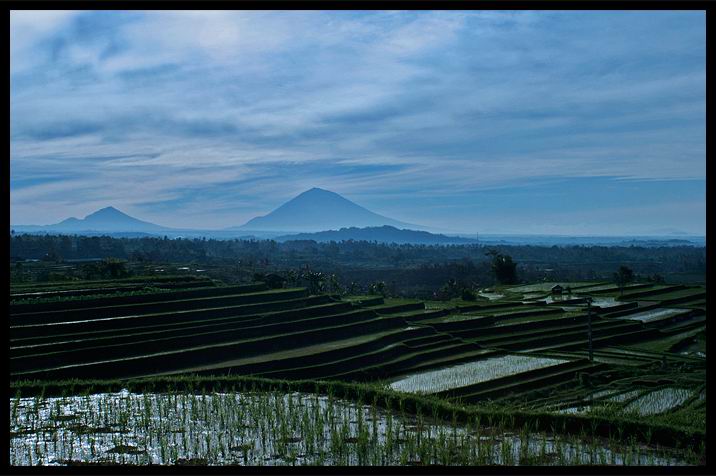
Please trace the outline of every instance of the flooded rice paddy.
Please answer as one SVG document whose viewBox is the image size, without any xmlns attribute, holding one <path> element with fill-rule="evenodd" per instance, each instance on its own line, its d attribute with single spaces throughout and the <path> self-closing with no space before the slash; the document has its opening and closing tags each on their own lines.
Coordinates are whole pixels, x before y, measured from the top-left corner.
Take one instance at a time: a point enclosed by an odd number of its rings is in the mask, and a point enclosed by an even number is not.
<svg viewBox="0 0 716 476">
<path fill-rule="evenodd" d="M 544 282 L 542 283 L 538 283 L 516 286 L 511 287 L 507 289 L 509 292 L 516 293 L 525 293 L 548 292 L 552 289 L 552 287 L 558 284 L 565 288 L 569 287 L 572 288 L 580 288 L 591 283 L 587 282 Z M 614 285 L 606 285 L 610 287 Z"/>
<path fill-rule="evenodd" d="M 491 301 L 494 300 L 498 300 L 504 297 L 505 295 L 500 293 L 479 291 L 481 292 L 478 292 L 478 295 Z"/>
<path fill-rule="evenodd" d="M 592 305 L 602 308 L 611 307 L 623 304 L 623 302 L 618 301 L 613 297 L 592 297 Z"/>
<path fill-rule="evenodd" d="M 413 465 L 436 464 L 449 465 L 530 464 L 553 465 L 588 464 L 679 465 L 685 463 L 663 450 L 633 445 L 613 446 L 602 440 L 584 441 L 539 433 L 514 433 L 501 428 L 484 426 L 477 421 L 460 426 L 382 410 L 375 406 L 359 404 L 322 395 L 292 393 L 134 394 L 125 391 L 81 396 L 46 398 L 16 398 L 10 400 L 10 465 L 72 465 L 91 464 L 150 465 Z"/>
<path fill-rule="evenodd" d="M 535 302 L 539 302 L 547 304 L 562 303 L 570 300 L 571 298 L 565 296 L 556 295 L 552 296 L 549 296 L 543 299 L 540 299 Z"/>
<path fill-rule="evenodd" d="M 566 362 L 566 360 L 519 355 L 506 355 L 467 363 L 441 369 L 413 374 L 393 382 L 389 386 L 394 390 L 415 393 L 433 393 L 474 384 L 519 373 L 555 365 Z"/>
<path fill-rule="evenodd" d="M 692 390 L 677 388 L 665 388 L 645 394 L 625 406 L 625 412 L 635 412 L 642 416 L 662 413 L 678 407 L 682 405 L 695 394 Z"/>
<path fill-rule="evenodd" d="M 624 392 L 616 390 L 605 390 L 592 393 L 579 404 L 564 408 L 554 409 L 555 413 L 572 414 L 587 414 L 595 409 L 606 406 L 615 406 L 621 413 L 641 416 L 654 415 L 674 410 L 683 405 L 693 397 L 701 398 L 696 395 L 694 390 L 668 387 L 659 390 L 647 391 L 638 389 Z"/>
<path fill-rule="evenodd" d="M 689 311 L 689 309 L 667 308 L 660 308 L 631 314 L 622 317 L 623 319 L 638 320 L 645 323 L 669 318 Z"/>
<path fill-rule="evenodd" d="M 618 403 L 625 402 L 634 398 L 641 394 L 643 391 L 638 389 L 637 390 L 633 390 L 619 393 L 610 397 L 605 399 L 605 401 L 614 402 Z"/>
</svg>

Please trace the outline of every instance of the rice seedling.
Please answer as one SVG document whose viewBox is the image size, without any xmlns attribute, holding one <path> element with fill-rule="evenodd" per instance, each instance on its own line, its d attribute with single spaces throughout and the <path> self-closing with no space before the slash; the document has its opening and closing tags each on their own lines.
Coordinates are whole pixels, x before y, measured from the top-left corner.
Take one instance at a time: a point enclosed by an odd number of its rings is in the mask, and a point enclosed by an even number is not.
<svg viewBox="0 0 716 476">
<path fill-rule="evenodd" d="M 436 420 L 433 408 L 411 415 L 406 411 L 395 413 L 371 405 L 338 399 L 328 395 L 272 392 L 250 393 L 135 394 L 120 392 L 77 397 L 10 400 L 11 428 L 10 460 L 13 465 L 60 465 L 74 462 L 140 465 L 149 464 L 167 465 L 194 462 L 210 465 L 364 465 L 433 464 L 456 465 L 479 464 L 566 464 L 595 459 L 582 455 L 585 451 L 578 441 L 556 439 L 556 444 L 544 436 L 525 428 L 517 435 L 507 429 L 515 423 L 497 418 L 490 423 L 476 419 L 466 424 L 459 422 L 455 414 L 447 421 Z M 670 456 L 650 455 L 639 449 L 640 458 L 624 456 L 619 461 L 670 463 L 683 463 Z M 40 439 L 45 424 L 53 417 L 71 414 L 77 418 L 55 420 L 55 433 L 41 444 Z M 94 426 L 98 422 L 106 422 L 106 428 Z M 558 454 L 553 460 L 546 456 L 552 453 Z"/>
</svg>

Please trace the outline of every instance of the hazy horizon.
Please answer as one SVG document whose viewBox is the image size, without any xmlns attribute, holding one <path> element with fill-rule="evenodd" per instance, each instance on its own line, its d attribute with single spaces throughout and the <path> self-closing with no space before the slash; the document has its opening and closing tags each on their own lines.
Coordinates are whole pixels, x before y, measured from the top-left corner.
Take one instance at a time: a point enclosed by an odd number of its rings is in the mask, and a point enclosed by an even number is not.
<svg viewBox="0 0 716 476">
<path fill-rule="evenodd" d="M 559 237 L 631 237 L 644 237 L 691 236 L 706 237 L 695 233 L 690 233 L 672 228 L 662 228 L 643 233 L 617 235 L 569 234 L 564 235 L 545 233 L 508 233 L 477 231 L 480 236 L 510 236 L 529 235 L 537 236 L 541 235 Z M 232 227 L 237 233 L 243 229 L 246 233 L 262 231 L 267 232 L 276 232 L 276 230 L 264 229 L 260 227 L 250 227 L 253 219 L 241 226 L 218 228 L 193 228 L 167 227 L 167 229 L 181 230 L 212 231 L 226 231 Z M 462 232 L 450 230 L 432 229 L 427 227 L 414 226 L 407 224 L 393 224 L 387 225 L 399 229 L 416 230 L 423 228 L 432 233 L 444 233 L 469 237 L 475 237 L 476 232 Z M 56 225 L 64 221 L 75 219 L 83 220 L 93 215 L 111 210 L 120 214 L 126 213 L 110 205 L 83 217 L 66 217 L 53 223 L 39 225 L 44 226 Z M 346 228 L 362 228 L 358 225 L 351 224 L 346 226 L 334 226 L 319 227 L 314 231 L 335 231 Z M 313 233 L 310 231 L 304 231 L 289 228 L 282 230 L 287 233 Z M 23 227 L 30 226 L 39 226 L 35 224 L 11 224 L 11 226 Z M 151 223 L 154 225 L 165 226 L 160 223 Z M 372 225 L 373 228 L 386 225 Z M 130 217 L 136 219 L 141 219 L 141 217 Z M 254 218 L 263 218 L 261 215 Z M 90 228 L 85 231 L 92 231 Z"/>
<path fill-rule="evenodd" d="M 112 206 L 136 218 L 172 228 L 219 229 L 241 225 L 273 210 L 307 189 L 318 187 L 333 191 L 369 210 L 392 219 L 456 233 L 622 236 L 655 235 L 659 229 L 705 236 L 705 13 L 700 11 L 556 12 L 270 12 L 12 11 L 11 16 L 11 225 L 47 225 Z"/>
</svg>

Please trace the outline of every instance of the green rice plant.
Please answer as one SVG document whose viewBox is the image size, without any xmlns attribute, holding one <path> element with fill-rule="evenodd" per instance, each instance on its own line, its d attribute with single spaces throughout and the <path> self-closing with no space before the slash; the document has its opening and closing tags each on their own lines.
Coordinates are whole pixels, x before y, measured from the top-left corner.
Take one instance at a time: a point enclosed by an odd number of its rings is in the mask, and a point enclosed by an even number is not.
<svg viewBox="0 0 716 476">
<path fill-rule="evenodd" d="M 526 426 L 519 411 L 507 410 L 496 413 L 497 407 L 487 407 L 483 410 L 477 411 L 448 406 L 436 400 L 431 400 L 427 398 L 406 395 L 401 397 L 404 411 L 403 415 L 396 414 L 398 419 L 403 421 L 394 440 L 395 444 L 394 453 L 386 452 L 387 441 L 378 444 L 376 451 L 377 456 L 372 454 L 373 438 L 370 426 L 367 419 L 375 408 L 364 410 L 355 406 L 347 408 L 343 407 L 338 413 L 342 416 L 337 425 L 339 434 L 354 439 L 354 443 L 344 444 L 344 455 L 334 458 L 330 458 L 331 451 L 326 452 L 326 464 L 335 464 L 338 460 L 346 461 L 350 464 L 356 464 L 357 459 L 368 463 L 379 460 L 388 464 L 395 464 L 400 453 L 404 448 L 409 457 L 408 461 L 430 464 L 424 459 L 426 440 L 437 437 L 431 426 L 425 427 L 425 417 L 437 415 L 440 420 L 450 422 L 447 431 L 442 430 L 446 438 L 447 453 L 443 456 L 453 464 L 458 464 L 464 459 L 501 461 L 500 448 L 502 444 L 496 436 L 507 431 L 509 426 L 515 426 L 522 429 L 519 436 L 509 436 L 514 440 L 512 457 L 516 463 L 522 464 L 521 443 Z M 197 385 L 202 389 L 194 397 L 199 405 L 198 414 L 208 416 L 208 420 L 201 422 L 192 421 L 190 417 L 192 409 L 189 405 L 178 409 L 186 413 L 179 424 L 184 426 L 189 435 L 183 434 L 172 436 L 179 443 L 174 445 L 178 450 L 180 456 L 188 454 L 193 457 L 204 457 L 211 461 L 223 460 L 221 448 L 225 447 L 230 459 L 241 465 L 241 454 L 228 452 L 228 446 L 239 442 L 228 437 L 232 434 L 238 435 L 239 430 L 231 430 L 227 429 L 223 432 L 216 432 L 216 438 L 212 437 L 212 446 L 208 448 L 208 442 L 202 432 L 202 425 L 208 425 L 212 428 L 220 426 L 222 410 L 214 411 L 218 408 L 227 407 L 223 412 L 227 416 L 223 427 L 236 426 L 236 420 L 230 420 L 229 415 L 245 410 L 247 421 L 250 412 L 255 411 L 244 404 L 239 405 L 237 399 L 230 402 L 225 396 L 216 396 L 204 382 Z M 278 421 L 270 424 L 264 423 L 269 417 L 275 419 L 275 402 L 264 392 L 257 395 L 248 397 L 245 401 L 252 401 L 251 407 L 257 409 L 259 422 L 257 431 L 245 429 L 247 436 L 256 434 L 257 449 L 248 453 L 244 459 L 248 460 L 248 464 L 257 464 L 256 459 L 264 447 L 270 448 L 274 441 L 279 439 L 280 434 Z M 287 433 L 294 438 L 299 432 L 302 418 L 299 411 L 301 399 L 294 394 L 290 397 L 293 401 L 293 412 L 287 411 L 289 404 L 286 395 L 285 390 L 293 387 L 298 388 L 303 384 L 288 382 L 280 383 L 282 389 L 277 395 L 284 395 L 285 404 L 282 409 L 278 410 L 279 414 L 285 415 L 285 424 L 288 429 Z M 494 429 L 490 430 L 490 440 L 479 442 L 477 437 L 474 451 L 470 451 L 467 456 L 460 446 L 463 441 L 468 441 L 464 435 L 465 428 L 469 428 L 475 420 L 475 415 L 486 418 L 478 423 L 477 428 L 483 427 L 488 415 L 496 415 L 490 418 Z M 131 409 L 131 427 L 141 430 L 141 422 L 145 412 L 144 405 L 145 397 L 140 395 L 127 402 L 119 398 L 113 398 L 118 403 L 112 405 L 108 403 L 106 407 L 116 409 L 115 414 L 118 419 L 121 412 L 126 412 Z M 161 410 L 154 421 L 155 426 L 160 417 L 163 423 L 155 432 L 165 433 L 177 425 L 174 415 L 176 402 L 181 402 L 181 398 L 171 397 L 158 399 Z M 580 452 L 587 452 L 585 445 L 580 445 L 573 442 L 566 446 L 568 453 L 565 460 L 573 462 L 596 460 L 597 456 L 580 455 Z M 373 386 L 362 386 L 363 392 L 357 392 L 351 393 L 355 399 L 359 395 L 370 396 L 370 401 L 382 404 L 392 399 L 384 397 L 388 392 Z M 141 448 L 149 448 L 158 447 L 159 442 L 158 438 L 146 438 L 137 436 L 135 441 L 122 440 L 122 443 Z M 354 386 L 335 383 L 332 387 L 332 391 L 343 396 L 350 394 Z M 128 462 L 136 464 L 152 460 L 145 455 L 128 454 L 123 457 Z M 412 419 L 417 409 L 421 411 L 416 426 L 422 426 L 420 430 L 408 429 L 408 424 L 402 418 Z M 318 460 L 320 449 L 316 453 L 305 457 L 296 456 L 295 464 L 304 464 Z M 288 458 L 279 464 L 290 464 L 293 447 L 298 452 L 299 445 L 287 444 L 284 452 Z M 381 441 L 387 432 L 386 415 L 379 417 L 382 421 L 378 437 Z M 266 381 L 247 379 L 245 385 L 249 387 L 259 385 L 264 386 Z M 572 437 L 579 441 L 579 431 L 584 432 L 590 425 L 577 427 L 577 433 Z M 230 379 L 228 387 L 236 388 L 241 379 Z M 629 434 L 641 439 L 643 434 L 629 428 Z M 559 424 L 555 428 L 560 431 L 575 431 Z M 67 397 L 66 402 L 74 405 L 75 397 Z M 316 389 L 316 382 L 310 382 L 308 388 L 312 390 Z M 330 435 L 325 433 L 326 449 L 329 444 Z M 362 417 L 363 432 L 358 431 L 359 422 Z M 81 445 L 85 445 L 86 437 L 77 440 Z M 323 408 L 319 415 L 328 414 L 328 409 Z M 264 434 L 265 446 L 260 443 L 262 437 L 259 432 Z M 158 460 L 162 460 L 157 449 L 155 464 Z M 126 387 L 139 388 L 133 383 L 128 383 Z M 538 451 L 528 458 L 539 458 Z M 182 450 L 182 439 L 184 439 L 186 450 Z M 337 405 L 342 401 L 334 398 L 334 404 Z M 538 422 L 536 418 L 531 418 L 525 421 Z M 398 411 L 397 399 L 393 408 Z M 187 402 L 191 402 L 191 397 L 185 397 Z M 152 388 L 158 388 L 155 380 Z M 654 441 L 662 441 L 663 435 Z M 305 452 L 305 446 L 301 446 L 301 452 Z M 196 382 L 202 382 L 206 380 L 195 379 Z M 447 412 L 444 408 L 453 408 Z M 549 418 L 544 422 L 549 425 Z M 99 421 L 102 417 L 94 417 Z M 80 402 L 86 401 L 85 396 Z M 311 415 L 316 411 L 311 409 Z M 30 404 L 28 410 L 33 409 Z M 363 416 L 359 417 L 359 410 Z M 51 450 L 51 443 L 47 448 Z M 112 398 L 105 400 L 111 402 Z M 478 429 L 477 436 L 481 433 Z M 54 404 L 49 407 L 53 409 Z"/>
</svg>

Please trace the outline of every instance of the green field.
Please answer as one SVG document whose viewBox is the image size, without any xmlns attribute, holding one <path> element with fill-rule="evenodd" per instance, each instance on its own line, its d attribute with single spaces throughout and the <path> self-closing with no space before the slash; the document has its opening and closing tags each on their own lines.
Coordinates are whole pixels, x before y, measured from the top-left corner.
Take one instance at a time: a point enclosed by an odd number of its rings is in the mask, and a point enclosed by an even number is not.
<svg viewBox="0 0 716 476">
<path fill-rule="evenodd" d="M 427 302 L 371 296 L 312 296 L 303 288 L 271 289 L 260 283 L 233 287 L 201 278 L 149 278 L 11 288 L 10 337 L 11 406 L 11 462 L 21 465 L 34 464 L 363 464 L 392 465 L 419 464 L 701 464 L 705 458 L 705 309 L 704 288 L 636 284 L 621 294 L 609 283 L 569 283 L 573 293 L 562 300 L 544 299 L 554 282 L 497 289 L 488 300 Z M 593 360 L 589 360 L 587 329 L 590 318 L 583 298 L 588 292 L 596 292 L 591 317 Z"/>
</svg>

